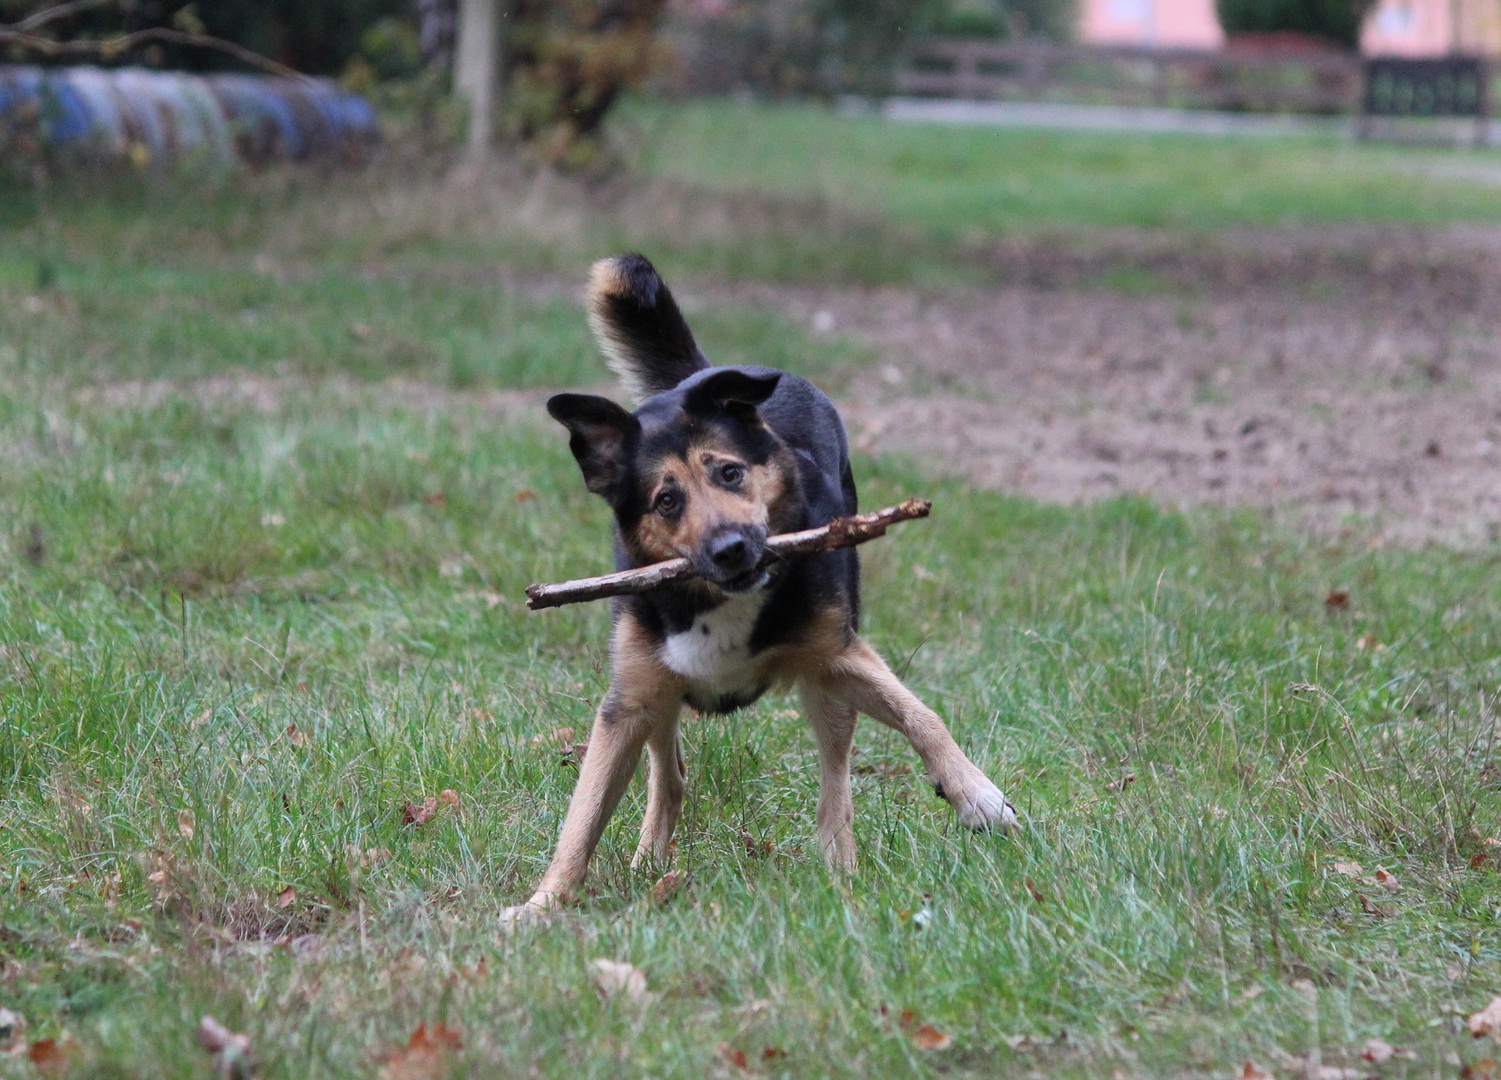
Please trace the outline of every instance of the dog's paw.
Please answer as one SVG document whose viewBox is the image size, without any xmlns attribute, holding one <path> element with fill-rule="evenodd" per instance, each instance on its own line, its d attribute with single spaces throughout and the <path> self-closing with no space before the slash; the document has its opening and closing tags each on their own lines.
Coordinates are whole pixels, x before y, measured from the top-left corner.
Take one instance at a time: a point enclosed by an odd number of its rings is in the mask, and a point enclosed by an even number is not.
<svg viewBox="0 0 1501 1080">
<path fill-rule="evenodd" d="M 959 822 L 966 827 L 977 830 L 998 829 L 1003 832 L 1008 832 L 1019 827 L 1019 821 L 1015 810 L 1002 793 L 991 781 L 982 776 L 971 787 L 965 796 L 951 799 Z"/>
<path fill-rule="evenodd" d="M 539 894 L 523 904 L 510 906 L 503 910 L 499 919 L 501 933 L 511 932 L 524 927 L 543 925 L 550 920 L 556 906 L 555 900 L 548 894 Z"/>
</svg>

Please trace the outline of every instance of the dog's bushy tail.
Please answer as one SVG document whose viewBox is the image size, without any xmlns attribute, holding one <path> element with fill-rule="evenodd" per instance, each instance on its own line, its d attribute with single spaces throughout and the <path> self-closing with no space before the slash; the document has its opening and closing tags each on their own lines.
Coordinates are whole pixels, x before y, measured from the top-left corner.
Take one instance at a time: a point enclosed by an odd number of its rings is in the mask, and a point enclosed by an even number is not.
<svg viewBox="0 0 1501 1080">
<path fill-rule="evenodd" d="M 671 389 L 688 376 L 710 366 L 693 337 L 671 293 L 650 262 L 640 254 L 626 254 L 594 263 L 588 285 L 589 321 L 613 371 L 619 376 L 628 393 L 637 401 Z"/>
</svg>

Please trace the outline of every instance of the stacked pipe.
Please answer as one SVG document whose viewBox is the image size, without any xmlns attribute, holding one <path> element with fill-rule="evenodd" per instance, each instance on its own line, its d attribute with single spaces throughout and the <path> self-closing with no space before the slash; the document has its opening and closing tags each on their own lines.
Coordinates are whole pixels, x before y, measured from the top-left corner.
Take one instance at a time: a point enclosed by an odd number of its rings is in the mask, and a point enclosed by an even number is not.
<svg viewBox="0 0 1501 1080">
<path fill-rule="evenodd" d="M 356 157 L 377 139 L 376 117 L 368 101 L 328 80 L 292 79 L 236 74 L 197 75 L 137 68 L 0 66 L 0 152 L 20 153 L 64 152 L 90 162 L 130 161 L 143 168 L 179 164 L 221 167 L 238 162 L 257 166 L 277 160 Z"/>
</svg>

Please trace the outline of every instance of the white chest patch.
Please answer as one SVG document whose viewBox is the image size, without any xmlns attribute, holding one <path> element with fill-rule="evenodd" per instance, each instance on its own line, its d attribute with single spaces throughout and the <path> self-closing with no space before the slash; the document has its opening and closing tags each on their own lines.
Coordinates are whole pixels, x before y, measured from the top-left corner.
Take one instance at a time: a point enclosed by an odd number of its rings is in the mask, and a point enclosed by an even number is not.
<svg viewBox="0 0 1501 1080">
<path fill-rule="evenodd" d="M 690 629 L 667 637 L 661 649 L 661 658 L 667 667 L 690 681 L 700 697 L 713 698 L 754 692 L 759 685 L 749 646 L 752 633 L 766 598 L 761 590 L 730 596 L 717 607 L 698 616 Z"/>
</svg>

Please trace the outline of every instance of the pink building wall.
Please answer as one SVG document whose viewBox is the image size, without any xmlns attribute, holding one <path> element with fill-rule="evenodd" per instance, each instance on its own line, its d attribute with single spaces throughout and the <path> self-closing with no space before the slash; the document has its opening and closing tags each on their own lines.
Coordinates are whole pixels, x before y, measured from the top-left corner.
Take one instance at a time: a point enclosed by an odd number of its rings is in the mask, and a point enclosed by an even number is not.
<svg viewBox="0 0 1501 1080">
<path fill-rule="evenodd" d="M 1361 51 L 1368 55 L 1437 56 L 1454 50 L 1501 55 L 1501 3 L 1496 0 L 1381 0 L 1366 21 L 1361 38 Z M 1215 14 L 1214 0 L 1082 0 L 1078 40 L 1093 44 L 1121 44 L 1190 48 L 1220 48 L 1226 41 Z"/>
</svg>

